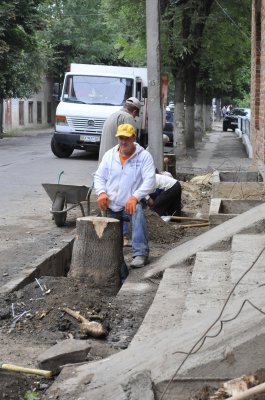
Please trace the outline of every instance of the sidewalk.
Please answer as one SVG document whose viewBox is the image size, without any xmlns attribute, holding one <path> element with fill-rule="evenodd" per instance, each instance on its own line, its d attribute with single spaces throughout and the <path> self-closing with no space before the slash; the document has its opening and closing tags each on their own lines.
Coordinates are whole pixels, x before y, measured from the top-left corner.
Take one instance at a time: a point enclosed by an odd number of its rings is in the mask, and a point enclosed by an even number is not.
<svg viewBox="0 0 265 400">
<path fill-rule="evenodd" d="M 206 133 L 201 142 L 195 142 L 195 149 L 188 149 L 186 154 L 178 158 L 176 162 L 176 168 L 177 176 L 179 173 L 196 174 L 201 174 L 211 172 L 215 170 L 230 171 L 244 171 L 252 169 L 253 160 L 249 159 L 241 138 L 238 138 L 236 134 L 232 131 L 222 132 L 222 122 L 216 122 L 213 126 L 212 131 Z M 17 130 L 2 134 L 3 137 L 21 137 L 51 135 L 54 131 L 54 127 L 48 127 L 50 128 Z M 168 147 L 166 152 L 170 151 Z"/>
<path fill-rule="evenodd" d="M 16 129 L 7 132 L 3 132 L 0 136 L 1 138 L 14 137 L 20 137 L 39 136 L 43 136 L 52 134 L 54 131 L 54 127 L 52 126 L 47 128 L 42 128 L 36 129 L 38 128 L 31 128 L 33 129 L 26 128 L 22 130 Z"/>
<path fill-rule="evenodd" d="M 192 173 L 196 175 L 212 172 L 215 170 L 228 171 L 244 171 L 252 169 L 253 160 L 249 159 L 241 139 L 232 131 L 223 132 L 221 124 L 222 123 L 218 122 L 214 124 L 212 131 L 206 133 L 201 142 L 195 144 L 196 149 L 189 149 L 185 155 L 177 159 L 176 164 L 176 173 Z"/>
</svg>

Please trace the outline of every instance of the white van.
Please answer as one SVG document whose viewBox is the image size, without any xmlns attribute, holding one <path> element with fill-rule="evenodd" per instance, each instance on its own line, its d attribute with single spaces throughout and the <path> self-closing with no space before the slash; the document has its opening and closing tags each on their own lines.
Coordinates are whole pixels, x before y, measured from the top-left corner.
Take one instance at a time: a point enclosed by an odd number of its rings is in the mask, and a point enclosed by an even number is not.
<svg viewBox="0 0 265 400">
<path fill-rule="evenodd" d="M 56 109 L 55 128 L 51 143 L 51 148 L 54 154 L 60 158 L 65 158 L 70 156 L 75 149 L 98 152 L 101 138 L 103 124 L 108 116 L 121 108 L 127 98 L 134 96 L 138 98 L 142 104 L 139 120 L 138 131 L 139 136 L 146 131 L 147 119 L 146 111 L 147 75 L 147 68 L 141 68 L 97 65 L 81 64 L 71 64 L 70 71 L 65 76 L 60 101 Z"/>
</svg>

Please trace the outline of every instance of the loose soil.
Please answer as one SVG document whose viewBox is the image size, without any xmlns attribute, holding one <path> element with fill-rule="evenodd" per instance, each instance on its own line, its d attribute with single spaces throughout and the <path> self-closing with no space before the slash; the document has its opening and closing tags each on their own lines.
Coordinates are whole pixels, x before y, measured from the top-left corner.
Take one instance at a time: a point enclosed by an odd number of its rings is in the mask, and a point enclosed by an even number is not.
<svg viewBox="0 0 265 400">
<path fill-rule="evenodd" d="M 26 367 L 38 368 L 37 358 L 42 352 L 60 341 L 71 338 L 92 341 L 98 350 L 88 354 L 87 361 L 97 360 L 127 347 L 141 324 L 148 308 L 152 302 L 155 290 L 150 294 L 150 298 L 145 301 L 146 307 L 136 312 L 128 306 L 129 302 L 122 304 L 106 289 L 91 287 L 91 283 L 66 277 L 50 277 L 44 276 L 21 289 L 0 298 L 0 335 L 1 357 L 2 362 L 15 364 Z M 180 224 L 164 222 L 158 215 L 147 209 L 145 211 L 147 219 L 150 243 L 150 262 L 154 261 L 169 250 L 190 239 L 202 233 L 209 228 L 182 228 Z M 53 379 L 44 379 L 35 375 L 29 375 L 0 370 L 0 381 L 1 387 L 0 400 L 5 399 L 12 400 L 41 398 L 48 386 L 52 383 Z M 182 198 L 184 215 L 208 216 L 211 189 L 211 185 L 207 178 L 202 182 L 193 184 L 181 181 L 183 190 Z M 103 339 L 94 339 L 84 334 L 80 331 L 78 322 L 62 310 L 65 306 L 80 313 L 87 319 L 102 322 L 108 335 Z M 130 260 L 130 248 L 125 246 L 124 250 L 126 262 Z"/>
</svg>

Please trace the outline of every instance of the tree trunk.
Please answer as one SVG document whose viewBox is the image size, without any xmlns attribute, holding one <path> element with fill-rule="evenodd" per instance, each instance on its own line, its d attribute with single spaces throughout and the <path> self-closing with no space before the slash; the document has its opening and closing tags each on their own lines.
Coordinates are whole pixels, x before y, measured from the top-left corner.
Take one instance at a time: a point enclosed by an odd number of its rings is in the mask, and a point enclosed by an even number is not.
<svg viewBox="0 0 265 400">
<path fill-rule="evenodd" d="M 174 117 L 173 140 L 173 150 L 177 157 L 183 155 L 185 149 L 184 126 L 184 80 L 183 76 L 179 75 L 175 77 L 175 98 Z"/>
<path fill-rule="evenodd" d="M 197 89 L 196 94 L 195 114 L 195 140 L 200 141 L 202 141 L 202 138 L 205 132 L 205 129 L 203 115 L 203 92 L 201 89 Z"/>
<path fill-rule="evenodd" d="M 106 287 L 115 293 L 117 293 L 120 287 L 120 259 L 121 245 L 120 222 L 114 218 L 98 217 L 90 217 L 77 218 L 77 231 L 72 254 L 72 259 L 69 274 L 70 277 L 87 280 L 92 284 L 98 287 Z"/>
<path fill-rule="evenodd" d="M 211 98 L 209 97 L 206 98 L 205 113 L 205 127 L 206 131 L 211 131 L 212 127 L 211 109 L 212 105 L 211 102 Z"/>
<path fill-rule="evenodd" d="M 195 101 L 196 79 L 196 69 L 192 67 L 188 67 L 186 70 L 185 82 L 186 86 L 186 94 L 185 101 L 186 105 L 185 114 L 185 140 L 187 148 L 195 148 L 194 121 L 194 107 Z"/>
<path fill-rule="evenodd" d="M 216 101 L 216 119 L 217 121 L 221 121 L 221 100 L 219 97 Z"/>
<path fill-rule="evenodd" d="M 4 124 L 4 100 L 2 99 L 0 99 L 0 137 L 3 132 L 4 130 L 3 126 Z"/>
</svg>

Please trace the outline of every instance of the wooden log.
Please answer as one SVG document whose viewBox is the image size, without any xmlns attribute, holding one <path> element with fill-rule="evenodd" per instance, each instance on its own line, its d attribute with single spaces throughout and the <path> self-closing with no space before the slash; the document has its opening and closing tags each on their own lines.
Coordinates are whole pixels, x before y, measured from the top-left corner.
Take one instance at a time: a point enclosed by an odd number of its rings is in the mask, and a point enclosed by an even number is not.
<svg viewBox="0 0 265 400">
<path fill-rule="evenodd" d="M 179 228 L 181 227 L 184 228 L 188 228 L 203 227 L 209 226 L 209 223 L 197 223 L 193 224 L 185 224 L 175 225 Z"/>
<path fill-rule="evenodd" d="M 209 219 L 205 218 L 192 217 L 176 216 L 170 216 L 170 220 L 173 221 L 183 220 L 190 221 L 188 220 L 193 221 L 209 222 Z"/>
<path fill-rule="evenodd" d="M 71 265 L 70 264 L 69 276 L 74 278 L 83 279 L 95 286 L 101 288 L 107 287 L 112 293 L 117 293 L 121 285 L 120 280 L 120 264 L 121 244 L 120 223 L 117 219 L 104 217 L 97 217 L 90 216 L 77 218 L 76 231 L 76 236 L 73 247 Z"/>
</svg>

